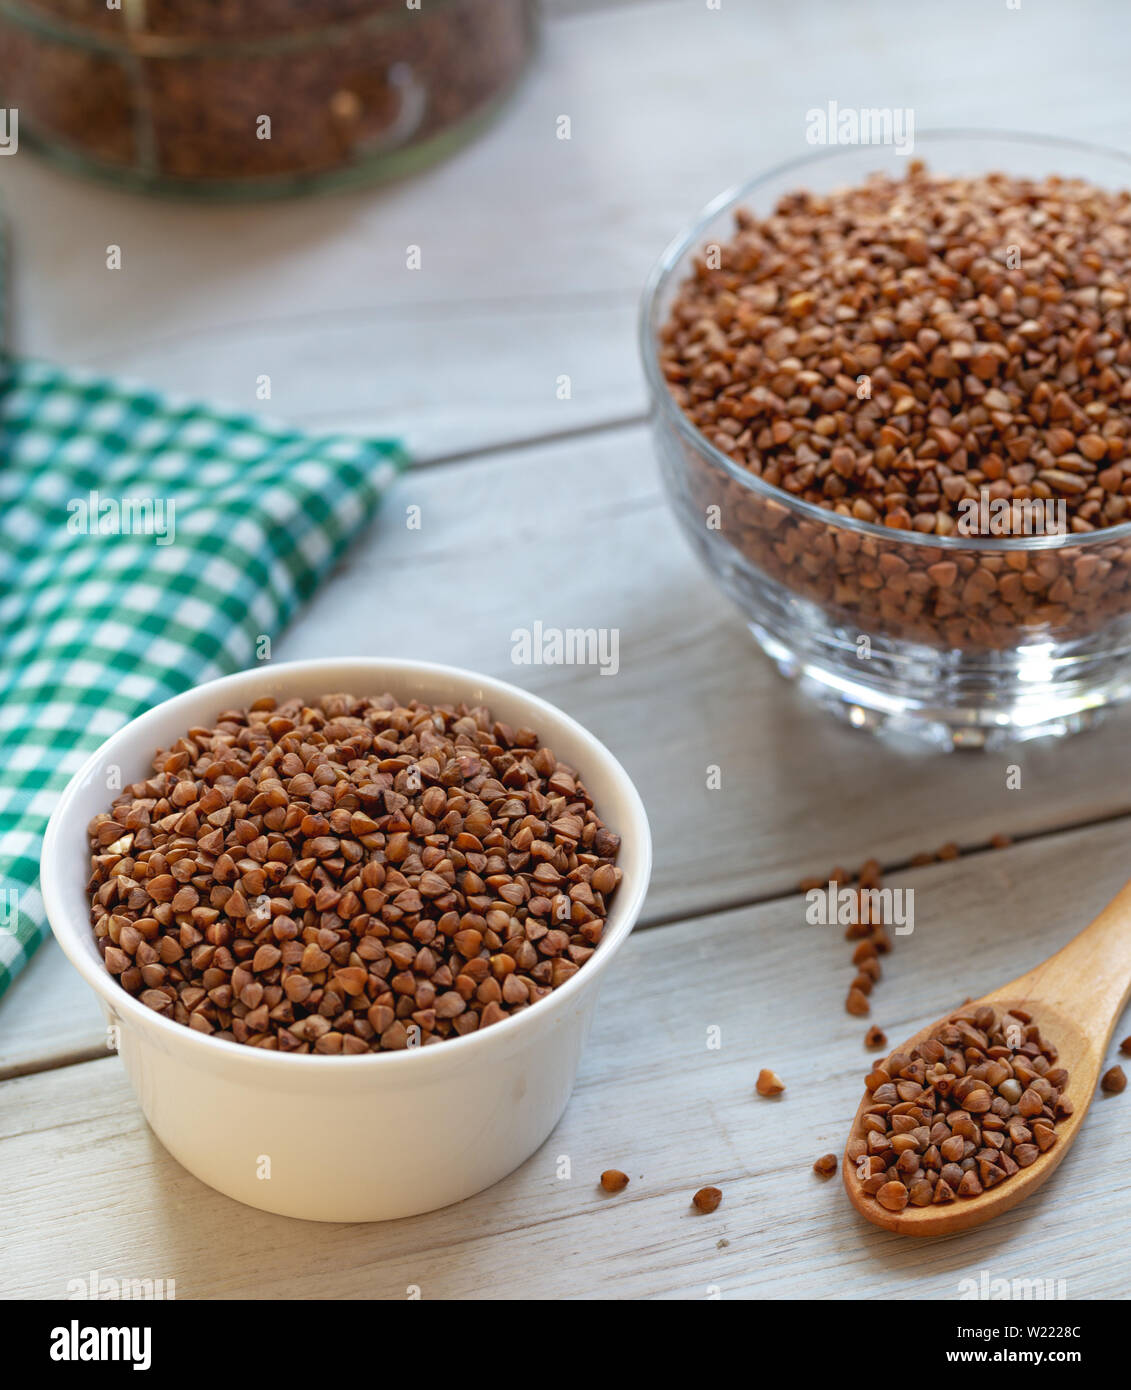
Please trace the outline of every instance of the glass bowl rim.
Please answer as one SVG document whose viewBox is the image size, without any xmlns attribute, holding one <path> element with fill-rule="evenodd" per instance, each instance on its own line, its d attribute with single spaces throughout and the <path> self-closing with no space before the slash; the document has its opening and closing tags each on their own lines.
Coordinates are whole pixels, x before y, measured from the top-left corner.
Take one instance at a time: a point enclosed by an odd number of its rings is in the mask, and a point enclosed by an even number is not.
<svg viewBox="0 0 1131 1390">
<path fill-rule="evenodd" d="M 809 165 L 879 147 L 855 145 L 841 148 L 825 148 L 783 161 L 743 182 L 730 186 L 701 208 L 690 224 L 672 238 L 650 271 L 642 293 L 638 316 L 638 344 L 653 409 L 690 445 L 742 487 L 814 523 L 881 539 L 890 545 L 906 544 L 958 552 L 1036 551 L 1117 543 L 1131 536 L 1131 521 L 1089 532 L 1020 537 L 944 536 L 890 527 L 846 516 L 803 500 L 749 472 L 713 445 L 677 404 L 659 367 L 658 311 L 661 296 L 682 268 L 684 257 L 702 242 L 707 226 L 721 214 L 732 210 L 774 179 L 804 170 Z M 915 133 L 915 143 L 948 140 L 999 141 L 1103 157 L 1126 165 L 1131 191 L 1131 154 L 1092 142 L 1037 133 L 976 128 L 934 127 Z M 1058 176 L 1067 179 L 1075 176 L 1067 172 Z"/>
</svg>

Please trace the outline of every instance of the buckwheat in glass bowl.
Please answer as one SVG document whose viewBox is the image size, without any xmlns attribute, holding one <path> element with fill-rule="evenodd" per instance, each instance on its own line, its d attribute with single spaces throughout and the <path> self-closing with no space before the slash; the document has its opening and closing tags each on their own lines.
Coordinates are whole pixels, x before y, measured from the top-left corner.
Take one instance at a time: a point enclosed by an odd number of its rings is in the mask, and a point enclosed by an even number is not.
<svg viewBox="0 0 1131 1390">
<path fill-rule="evenodd" d="M 670 502 L 691 544 L 781 670 L 854 726 L 914 737 L 947 747 L 982 747 L 1076 731 L 1131 692 L 1131 276 L 1131 158 L 1076 142 L 978 132 L 935 132 L 917 136 L 913 158 L 928 166 L 909 175 L 910 159 L 890 146 L 842 146 L 792 161 L 719 198 L 668 248 L 649 280 L 642 309 L 641 340 L 656 445 Z M 863 202 L 835 192 L 864 186 L 878 180 Z M 1069 231 L 1049 236 L 1049 217 L 1063 214 Z"/>
</svg>

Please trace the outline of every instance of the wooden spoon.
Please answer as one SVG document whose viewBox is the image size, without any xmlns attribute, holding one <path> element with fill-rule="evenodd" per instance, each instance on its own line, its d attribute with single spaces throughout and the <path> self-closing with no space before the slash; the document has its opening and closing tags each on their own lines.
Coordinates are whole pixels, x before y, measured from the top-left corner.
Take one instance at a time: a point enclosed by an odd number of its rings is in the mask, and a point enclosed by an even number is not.
<svg viewBox="0 0 1131 1390">
<path fill-rule="evenodd" d="M 1104 1058 L 1116 1023 L 1131 994 L 1131 886 L 1129 882 L 1089 926 L 1042 964 L 1002 988 L 962 1006 L 962 1011 L 984 1003 L 1003 1011 L 1016 1006 L 1031 1015 L 1043 1038 L 1058 1049 L 1057 1066 L 1068 1069 L 1069 1081 L 1062 1094 L 1072 1102 L 1074 1113 L 1056 1123 L 1057 1142 L 1027 1167 L 982 1194 L 937 1206 L 907 1206 L 901 1213 L 890 1212 L 861 1190 L 854 1164 L 846 1153 L 841 1168 L 849 1197 L 860 1212 L 872 1222 L 896 1233 L 921 1236 L 943 1235 L 976 1226 L 1012 1208 L 1034 1192 L 1056 1169 L 1074 1140 L 1096 1091 Z M 865 1094 L 853 1123 L 849 1140 L 863 1136 L 862 1121 L 871 1099 Z M 905 1053 L 926 1038 L 945 1018 L 921 1030 L 894 1052 Z"/>
</svg>

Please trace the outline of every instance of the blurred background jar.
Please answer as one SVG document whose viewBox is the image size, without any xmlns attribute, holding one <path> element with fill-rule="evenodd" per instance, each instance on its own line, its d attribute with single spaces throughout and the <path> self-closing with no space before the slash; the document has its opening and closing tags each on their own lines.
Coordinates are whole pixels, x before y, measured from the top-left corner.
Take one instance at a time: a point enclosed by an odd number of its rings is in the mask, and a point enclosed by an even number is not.
<svg viewBox="0 0 1131 1390">
<path fill-rule="evenodd" d="M 482 129 L 515 85 L 533 48 L 534 18 L 530 0 L 119 0 L 120 8 L 108 8 L 105 0 L 0 0 L 0 106 L 19 110 L 19 138 L 62 164 L 143 190 L 238 198 L 289 194 L 397 177 L 441 158 Z"/>
</svg>

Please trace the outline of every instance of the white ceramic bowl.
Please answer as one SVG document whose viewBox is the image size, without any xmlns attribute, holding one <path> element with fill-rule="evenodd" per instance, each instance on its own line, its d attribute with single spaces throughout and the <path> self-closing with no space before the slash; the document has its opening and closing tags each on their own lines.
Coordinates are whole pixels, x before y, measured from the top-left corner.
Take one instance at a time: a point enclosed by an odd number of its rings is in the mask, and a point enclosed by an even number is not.
<svg viewBox="0 0 1131 1390">
<path fill-rule="evenodd" d="M 420 1213 L 466 1198 L 503 1178 L 542 1145 L 565 1110 L 603 977 L 641 912 L 651 867 L 650 831 L 642 801 L 622 767 L 599 741 L 557 708 L 508 684 L 456 668 L 409 661 L 358 659 L 268 665 L 214 681 L 172 698 L 137 718 L 104 743 L 69 783 L 47 828 L 42 857 L 42 892 L 52 928 L 67 957 L 98 995 L 110 1023 L 117 1025 L 120 1052 L 146 1119 L 177 1161 L 210 1186 L 251 1206 L 290 1216 L 329 1221 L 379 1220 Z M 150 775 L 152 754 L 194 726 L 208 725 L 225 709 L 245 707 L 261 696 L 312 698 L 336 691 L 375 696 L 389 690 L 402 700 L 483 703 L 502 721 L 532 728 L 559 758 L 578 768 L 604 822 L 623 837 L 617 864 L 624 870 L 600 946 L 584 967 L 543 1001 L 485 1030 L 420 1050 L 347 1056 L 282 1054 L 214 1039 L 160 1016 L 123 990 L 104 969 L 89 922 L 87 824 L 110 804 L 106 768 L 117 764 L 125 785 Z"/>
</svg>

